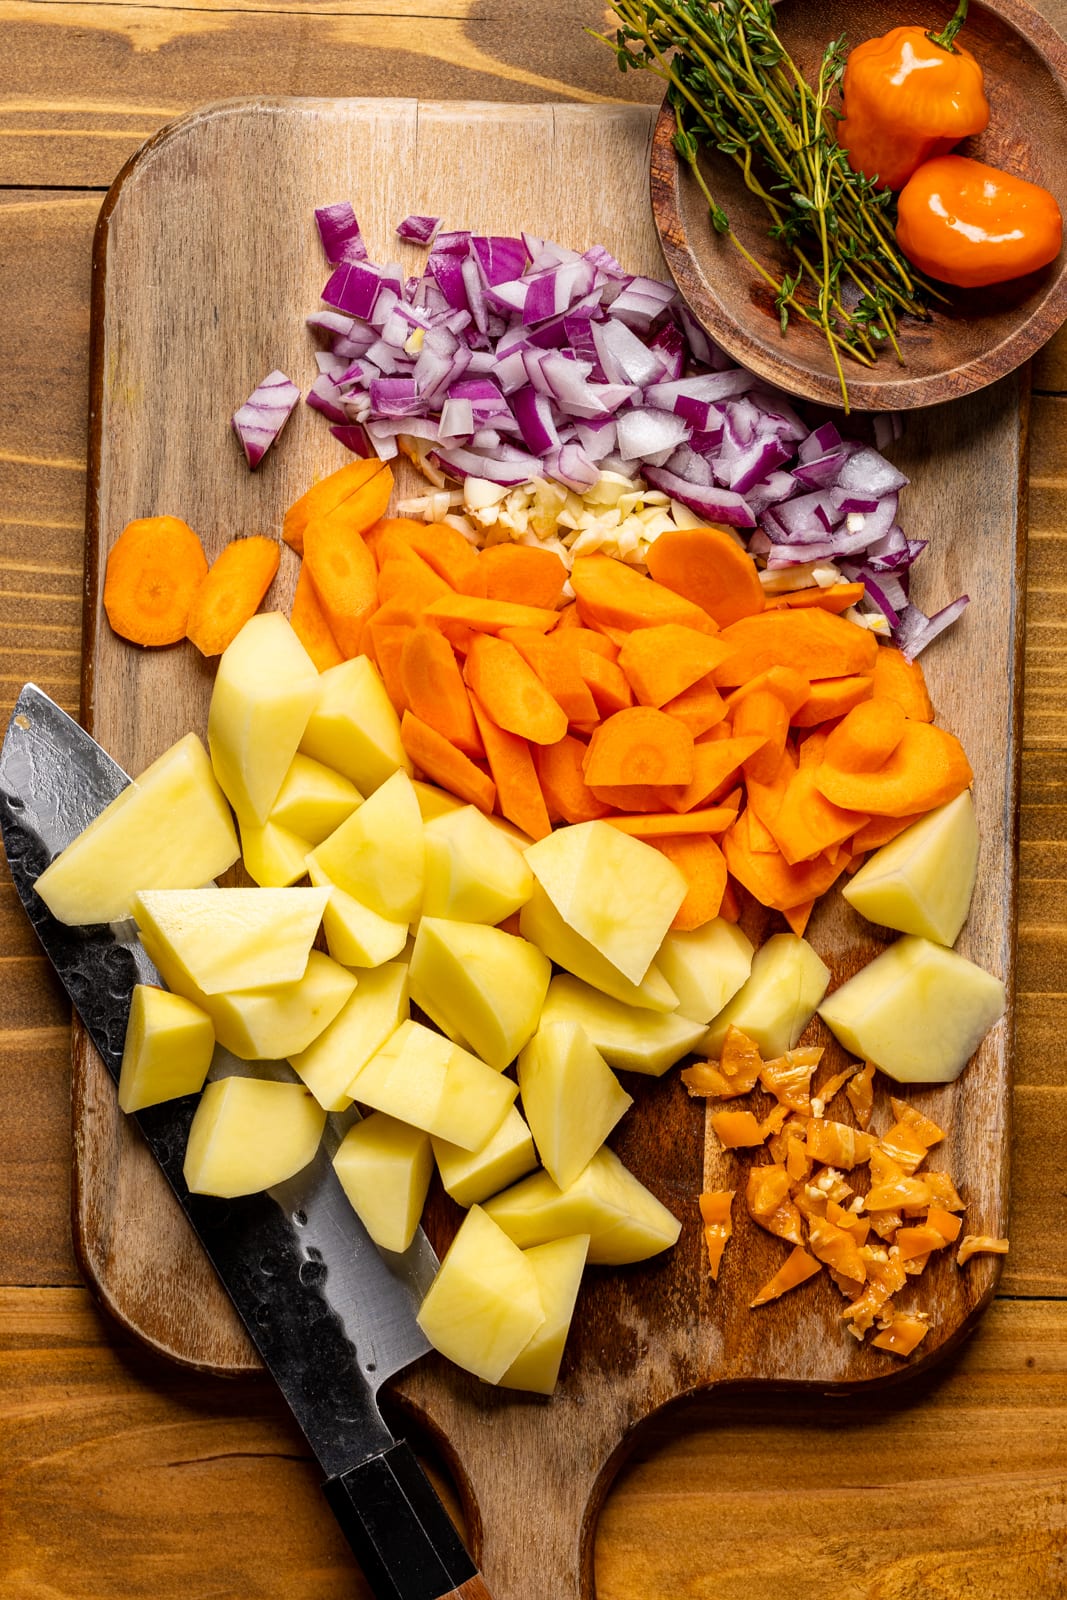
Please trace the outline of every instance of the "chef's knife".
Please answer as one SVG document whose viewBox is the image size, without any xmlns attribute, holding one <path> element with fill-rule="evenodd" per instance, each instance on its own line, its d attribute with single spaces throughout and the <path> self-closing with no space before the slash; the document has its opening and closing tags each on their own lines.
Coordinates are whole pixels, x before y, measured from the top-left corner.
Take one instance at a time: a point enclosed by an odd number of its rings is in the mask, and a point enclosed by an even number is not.
<svg viewBox="0 0 1067 1600">
<path fill-rule="evenodd" d="M 136 1120 L 326 1476 L 324 1493 L 378 1600 L 489 1600 L 489 1592 L 407 1442 L 394 1440 L 378 1410 L 377 1391 L 385 1380 L 428 1351 L 414 1314 L 437 1265 L 421 1229 L 409 1251 L 392 1257 L 378 1251 L 351 1208 L 333 1170 L 328 1137 L 312 1163 L 294 1178 L 264 1194 L 226 1201 L 188 1193 L 181 1171 L 195 1095 L 138 1112 Z M 48 957 L 112 1077 L 118 1078 L 133 985 L 162 982 L 134 934 L 116 926 L 69 927 L 53 918 L 33 888 L 42 870 L 131 780 L 100 746 L 36 686 L 28 684 L 18 698 L 0 754 L 0 830 L 15 887 Z M 217 1051 L 212 1074 L 248 1068 Z"/>
</svg>

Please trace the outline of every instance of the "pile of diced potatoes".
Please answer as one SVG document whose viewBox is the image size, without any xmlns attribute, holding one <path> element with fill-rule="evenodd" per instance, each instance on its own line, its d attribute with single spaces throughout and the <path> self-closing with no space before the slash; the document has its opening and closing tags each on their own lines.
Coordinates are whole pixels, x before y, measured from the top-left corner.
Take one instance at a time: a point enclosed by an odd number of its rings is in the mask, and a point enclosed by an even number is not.
<svg viewBox="0 0 1067 1600">
<path fill-rule="evenodd" d="M 255 615 L 220 660 L 208 718 L 209 757 L 193 732 L 166 752 L 42 873 L 36 889 L 55 916 L 71 924 L 135 919 L 141 941 L 168 987 L 135 989 L 118 1094 L 125 1112 L 202 1090 L 184 1161 L 190 1191 L 233 1198 L 281 1184 L 314 1159 L 329 1114 L 361 1108 L 336 1150 L 334 1169 L 354 1208 L 381 1249 L 405 1251 L 416 1232 L 433 1173 L 466 1215 L 418 1314 L 432 1345 L 487 1381 L 549 1393 L 554 1387 L 584 1265 L 640 1262 L 675 1243 L 681 1224 L 604 1143 L 631 1104 L 617 1070 L 658 1076 L 691 1051 L 715 1054 L 731 1022 L 773 1056 L 793 1047 L 825 995 L 830 973 L 806 940 L 783 932 L 755 953 L 740 929 L 720 919 L 690 933 L 670 930 L 687 885 L 666 855 L 602 821 L 561 828 L 538 842 L 413 777 L 395 714 L 372 663 L 358 656 L 319 675 L 284 616 Z M 890 1066 L 905 1034 L 916 1077 L 941 1080 L 958 1072 L 1004 1003 L 998 982 L 949 950 L 971 899 L 973 814 L 969 798 L 911 828 L 879 879 L 874 857 L 850 885 L 859 910 L 908 931 L 885 983 L 869 982 L 878 960 L 832 996 L 822 1014 L 850 1049 Z M 244 1061 L 288 1062 L 295 1077 L 207 1076 L 216 1043 Z M 213 887 L 240 856 L 257 889 Z M 922 1026 L 931 1004 L 939 1021 L 936 1059 Z M 937 889 L 949 859 L 953 891 Z"/>
</svg>

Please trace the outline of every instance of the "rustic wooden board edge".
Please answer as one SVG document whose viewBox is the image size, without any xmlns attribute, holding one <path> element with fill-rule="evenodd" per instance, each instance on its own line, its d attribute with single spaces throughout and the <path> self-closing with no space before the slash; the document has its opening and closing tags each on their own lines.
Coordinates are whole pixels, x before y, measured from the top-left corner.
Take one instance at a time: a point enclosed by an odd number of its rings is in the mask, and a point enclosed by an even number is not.
<svg viewBox="0 0 1067 1600">
<path fill-rule="evenodd" d="M 287 103 L 272 96 L 224 102 L 186 116 L 160 132 L 124 167 L 102 207 L 93 253 L 93 332 L 91 356 L 90 461 L 87 526 L 87 604 L 85 610 L 85 675 L 83 681 L 83 717 L 91 729 L 97 612 L 94 600 L 98 593 L 100 548 L 98 508 L 94 492 L 98 481 L 104 384 L 102 311 L 109 218 L 124 185 L 148 157 L 168 141 L 208 117 Z M 1024 402 L 1019 409 L 1015 543 L 1016 589 L 1012 604 L 1013 654 L 1015 685 L 1012 694 L 1012 729 L 1005 799 L 1013 862 L 1017 862 L 1018 840 L 1017 792 L 1020 751 L 1023 574 L 1025 559 L 1025 471 L 1026 418 Z M 106 1263 L 97 1253 L 84 1225 L 86 1200 L 78 1164 L 79 1143 L 75 1143 L 75 1183 L 72 1195 L 76 1255 L 92 1290 L 115 1320 L 161 1355 L 202 1371 L 235 1377 L 259 1366 L 250 1348 L 247 1367 L 195 1360 L 149 1336 L 109 1293 L 103 1276 Z M 1000 1263 L 989 1259 L 975 1263 L 972 1270 L 978 1297 L 964 1322 L 928 1357 L 885 1377 L 864 1377 L 838 1384 L 816 1383 L 825 1392 L 852 1393 L 858 1389 L 894 1383 L 928 1367 L 966 1338 L 995 1292 Z M 85 1108 L 82 1096 L 88 1070 L 103 1070 L 82 1041 L 81 1059 L 75 1038 L 76 1083 L 74 1105 L 76 1117 Z M 1014 930 L 1017 868 L 1013 866 L 1008 887 L 1011 923 Z M 1004 1061 L 1010 1073 L 1012 1039 L 1010 1013 L 1004 1041 Z M 1006 1139 L 1002 1151 L 1001 1191 L 1006 1194 L 1008 1151 Z M 1012 993 L 1014 980 L 1014 939 L 1010 941 L 1008 992 Z M 734 1381 L 713 1379 L 699 1388 L 736 1386 Z M 755 1384 L 776 1386 L 776 1380 L 756 1379 Z M 808 1380 L 782 1387 L 813 1387 Z M 396 1395 L 401 1406 L 407 1403 L 402 1391 Z M 1025 383 L 1020 379 L 1020 395 L 1025 395 Z"/>
</svg>

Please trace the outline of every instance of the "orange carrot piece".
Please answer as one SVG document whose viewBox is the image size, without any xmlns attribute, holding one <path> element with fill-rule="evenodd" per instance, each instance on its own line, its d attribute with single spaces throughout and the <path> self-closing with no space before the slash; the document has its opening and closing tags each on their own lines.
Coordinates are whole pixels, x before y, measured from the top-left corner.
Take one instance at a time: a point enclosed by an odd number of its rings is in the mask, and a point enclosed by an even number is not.
<svg viewBox="0 0 1067 1600">
<path fill-rule="evenodd" d="M 858 774 L 874 773 L 884 766 L 896 749 L 904 735 L 906 719 L 900 707 L 894 701 L 873 699 L 857 706 L 842 719 L 828 737 L 823 755 L 826 762 L 844 772 Z"/>
<path fill-rule="evenodd" d="M 671 924 L 673 931 L 689 931 L 705 925 L 718 915 L 727 881 L 727 868 L 722 852 L 714 839 L 706 835 L 669 835 L 647 840 L 674 864 L 684 876 L 688 886 L 686 895 Z"/>
<path fill-rule="evenodd" d="M 758 821 L 773 839 L 774 823 L 786 792 L 797 770 L 797 763 L 792 748 L 787 745 L 775 774 L 766 784 L 750 778 L 746 783 L 747 804 L 754 823 Z"/>
<path fill-rule="evenodd" d="M 754 691 L 739 704 L 733 716 L 733 730 L 736 737 L 759 737 L 762 741 L 743 763 L 745 778 L 765 783 L 772 780 L 780 765 L 789 732 L 789 713 L 787 707 L 772 690 L 765 688 Z"/>
<path fill-rule="evenodd" d="M 874 694 L 876 698 L 895 701 L 912 721 L 932 722 L 934 710 L 927 688 L 921 665 L 916 661 L 909 661 L 897 647 L 883 644 L 878 649 L 874 667 Z"/>
<path fill-rule="evenodd" d="M 748 737 L 720 739 L 705 743 L 699 741 L 694 748 L 693 777 L 689 784 L 668 790 L 663 797 L 667 806 L 680 812 L 686 812 L 704 806 L 718 798 L 734 785 L 743 763 L 763 741 L 758 735 Z"/>
<path fill-rule="evenodd" d="M 818 1274 L 822 1269 L 821 1263 L 810 1255 L 801 1245 L 797 1245 L 781 1268 L 760 1288 L 750 1305 L 753 1309 L 776 1299 Z"/>
<path fill-rule="evenodd" d="M 604 819 L 623 833 L 652 842 L 665 836 L 686 836 L 723 833 L 733 824 L 738 814 L 737 805 L 725 805 L 697 810 L 684 814 L 667 813 L 639 814 L 628 816 L 609 816 Z"/>
<path fill-rule="evenodd" d="M 485 593 L 487 598 L 552 609 L 558 605 L 567 577 L 566 567 L 554 551 L 534 546 L 517 545 L 509 542 L 486 547 L 482 552 L 479 565 L 485 580 Z"/>
<path fill-rule="evenodd" d="M 585 780 L 592 786 L 690 784 L 694 774 L 694 742 L 687 729 L 662 712 L 646 705 L 622 710 L 607 718 L 593 734 L 584 763 Z"/>
<path fill-rule="evenodd" d="M 732 1204 L 735 1192 L 735 1191 L 704 1192 L 698 1197 L 712 1280 L 717 1280 L 725 1247 L 732 1234 Z"/>
<path fill-rule="evenodd" d="M 473 641 L 466 661 L 465 674 L 468 685 L 492 720 L 504 730 L 540 745 L 551 745 L 567 734 L 567 716 L 513 645 L 489 635 L 480 635 Z"/>
<path fill-rule="evenodd" d="M 617 662 L 629 681 L 639 704 L 659 708 L 708 675 L 730 653 L 728 647 L 715 637 L 677 623 L 639 629 L 625 635 Z"/>
<path fill-rule="evenodd" d="M 609 555 L 577 557 L 573 562 L 570 580 L 582 620 L 626 631 L 670 623 L 678 623 L 706 633 L 717 632 L 716 625 L 701 608 Z"/>
<path fill-rule="evenodd" d="M 929 1331 L 930 1323 L 919 1316 L 896 1312 L 888 1326 L 880 1331 L 870 1342 L 873 1347 L 886 1350 L 895 1355 L 906 1357 L 913 1353 Z"/>
<path fill-rule="evenodd" d="M 596 702 L 581 674 L 579 660 L 580 646 L 574 630 L 554 631 L 546 636 L 529 629 L 504 629 L 499 637 L 514 645 L 564 712 L 570 723 L 597 723 L 599 714 Z"/>
<path fill-rule="evenodd" d="M 534 756 L 538 779 L 550 817 L 569 823 L 578 823 L 602 818 L 621 823 L 623 819 L 607 818 L 610 807 L 595 796 L 586 782 L 583 771 L 585 747 L 577 738 L 567 735 L 552 745 L 535 747 Z"/>
<path fill-rule="evenodd" d="M 298 573 L 289 622 L 320 673 L 342 662 L 344 658 L 332 634 L 306 567 L 301 563 Z"/>
<path fill-rule="evenodd" d="M 809 728 L 845 715 L 856 706 L 871 698 L 874 691 L 874 674 L 817 680 L 811 682 L 808 699 L 794 713 L 791 720 L 795 727 Z"/>
<path fill-rule="evenodd" d="M 910 817 L 949 802 L 971 785 L 974 773 L 956 736 L 933 724 L 906 722 L 903 737 L 890 757 L 877 772 L 861 773 L 842 771 L 826 760 L 815 770 L 815 783 L 822 793 L 836 805 L 877 816 Z"/>
<path fill-rule="evenodd" d="M 647 563 L 652 577 L 659 583 L 697 605 L 723 627 L 764 610 L 765 599 L 755 563 L 738 541 L 724 529 L 710 525 L 703 528 L 669 531 L 660 535 L 649 549 Z"/>
<path fill-rule="evenodd" d="M 578 661 L 580 675 L 590 692 L 597 710 L 600 716 L 609 716 L 633 705 L 633 696 L 628 680 L 614 661 L 580 646 Z"/>
<path fill-rule="evenodd" d="M 829 802 L 815 785 L 813 769 L 802 763 L 788 783 L 770 828 L 779 849 L 789 865 L 811 860 L 832 847 L 842 844 L 867 822 L 866 814 L 843 809 Z"/>
<path fill-rule="evenodd" d="M 378 575 L 374 560 L 360 533 L 345 525 L 335 514 L 311 520 L 303 529 L 304 559 L 331 632 L 344 656 L 349 659 L 359 653 L 363 626 L 378 604 Z M 360 496 L 355 495 L 341 505 L 340 512 L 357 503 Z M 372 479 L 369 488 L 379 480 Z"/>
<path fill-rule="evenodd" d="M 403 684 L 402 669 L 403 652 L 407 640 L 413 630 L 407 625 L 400 626 L 379 622 L 380 613 L 376 613 L 370 620 L 364 630 L 363 638 L 364 650 L 368 655 L 372 651 L 389 698 L 398 714 L 402 716 L 409 708 Z"/>
<path fill-rule="evenodd" d="M 420 625 L 424 620 L 421 608 L 406 596 L 397 596 L 376 608 L 368 618 L 365 626 L 379 625 L 394 627 L 412 627 Z"/>
<path fill-rule="evenodd" d="M 193 601 L 209 569 L 199 538 L 186 523 L 173 516 L 156 516 L 128 522 L 109 552 L 106 567 L 103 602 L 112 630 L 123 638 L 146 647 L 173 644 L 184 638 Z"/>
<path fill-rule="evenodd" d="M 445 638 L 433 628 L 421 626 L 410 631 L 404 643 L 400 663 L 400 675 L 405 701 L 416 717 L 428 724 L 465 754 L 478 759 L 485 754 L 466 685 L 451 646 Z"/>
<path fill-rule="evenodd" d="M 768 600 L 768 609 L 786 608 L 803 609 L 818 607 L 833 613 L 840 614 L 863 599 L 866 588 L 862 582 L 847 583 L 842 582 L 826 587 L 812 586 L 804 589 L 779 594 Z"/>
<path fill-rule="evenodd" d="M 439 625 L 444 633 L 457 624 L 481 633 L 498 634 L 505 628 L 526 627 L 545 633 L 555 625 L 558 613 L 550 609 L 524 605 L 502 600 L 491 600 L 459 593 L 441 597 L 427 608 L 426 619 Z"/>
<path fill-rule="evenodd" d="M 851 841 L 851 848 L 857 854 L 880 848 L 897 836 L 915 821 L 919 820 L 925 813 L 921 812 L 901 817 L 872 817 L 863 827 L 858 828 Z"/>
<path fill-rule="evenodd" d="M 424 561 L 455 591 L 474 595 L 485 595 L 485 581 L 480 575 L 481 565 L 478 552 L 458 530 L 446 524 L 431 524 L 403 518 L 381 520 L 367 534 L 368 541 L 377 558 L 379 542 L 388 547 L 402 541 Z"/>
<path fill-rule="evenodd" d="M 280 556 L 279 546 L 274 539 L 255 535 L 231 540 L 216 558 L 195 594 L 186 627 L 186 636 L 206 658 L 220 655 L 259 607 L 278 569 Z"/>
<path fill-rule="evenodd" d="M 534 840 L 546 837 L 551 831 L 551 823 L 538 780 L 530 747 L 526 740 L 500 727 L 490 716 L 475 694 L 471 701 L 496 791 L 496 802 L 502 815 Z"/>
<path fill-rule="evenodd" d="M 740 919 L 742 907 L 737 887 L 732 880 L 728 879 L 719 915 L 724 920 L 735 925 Z"/>
<path fill-rule="evenodd" d="M 689 729 L 695 739 L 722 723 L 727 714 L 726 704 L 710 677 L 706 677 L 664 704 L 661 708 Z"/>
<path fill-rule="evenodd" d="M 815 905 L 815 899 L 813 898 L 798 906 L 787 908 L 782 913 L 791 931 L 798 937 L 803 937 Z"/>
<path fill-rule="evenodd" d="M 496 799 L 495 784 L 488 774 L 431 727 L 406 710 L 401 721 L 401 740 L 408 755 L 416 767 L 442 787 L 486 813 L 491 815 Z"/>
<path fill-rule="evenodd" d="M 396 599 L 420 612 L 437 600 L 453 593 L 448 584 L 414 551 L 406 548 L 402 557 L 389 557 L 383 561 L 378 570 L 377 588 L 379 603 L 383 605 Z"/>
<path fill-rule="evenodd" d="M 630 785 L 591 785 L 590 789 L 594 796 L 613 810 L 630 813 L 662 813 L 666 795 L 672 791 L 663 786 L 634 784 Z"/>
<path fill-rule="evenodd" d="M 367 531 L 384 515 L 392 489 L 393 481 L 391 470 L 380 460 L 373 458 L 352 461 L 310 488 L 285 513 L 283 521 L 283 540 L 302 556 L 306 531 L 310 522 L 337 514 L 339 522 L 351 532 L 362 534 Z"/>
<path fill-rule="evenodd" d="M 617 662 L 619 647 L 610 639 L 596 628 L 587 628 L 582 625 L 579 619 L 557 627 L 556 631 L 571 632 L 576 636 L 580 647 L 584 651 L 598 655 L 613 663 Z M 559 613 L 561 618 L 578 618 L 577 607 L 572 604 Z"/>
<path fill-rule="evenodd" d="M 792 722 L 798 709 L 805 705 L 810 695 L 810 683 L 805 675 L 791 667 L 775 666 L 758 673 L 732 690 L 724 699 L 728 715 L 732 717 L 745 698 L 758 691 L 768 690 L 774 693 L 785 707 Z"/>
<path fill-rule="evenodd" d="M 809 680 L 872 673 L 878 649 L 877 637 L 869 630 L 818 608 L 803 610 L 786 610 L 742 618 L 722 631 L 724 640 L 734 647 L 734 654 L 713 671 L 714 680 L 719 687 L 733 687 L 776 666 L 789 667 Z"/>
<path fill-rule="evenodd" d="M 723 850 L 730 873 L 763 905 L 783 912 L 801 905 L 825 892 L 842 873 L 843 861 L 822 855 L 811 862 L 790 866 L 779 853 L 758 853 L 751 847 L 747 810 L 723 837 Z"/>
</svg>

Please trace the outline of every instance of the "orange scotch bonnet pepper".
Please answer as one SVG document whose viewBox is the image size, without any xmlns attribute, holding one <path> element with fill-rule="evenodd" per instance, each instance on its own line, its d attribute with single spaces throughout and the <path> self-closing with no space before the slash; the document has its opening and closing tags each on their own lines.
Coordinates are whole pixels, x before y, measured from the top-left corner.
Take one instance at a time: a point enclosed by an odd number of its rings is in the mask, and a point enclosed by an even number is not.
<svg viewBox="0 0 1067 1600">
<path fill-rule="evenodd" d="M 1048 190 L 983 163 L 956 155 L 945 155 L 923 164 L 909 181 L 898 198 L 897 240 L 906 257 L 921 271 L 936 280 L 966 289 L 1000 283 L 1035 271 L 1057 258 L 1062 244 L 1062 217 L 1056 199 Z"/>
<path fill-rule="evenodd" d="M 922 163 L 953 148 L 961 139 L 986 129 L 991 111 L 984 92 L 982 68 L 970 52 L 953 42 L 967 16 L 968 0 L 960 0 L 956 14 L 939 35 L 915 26 L 903 26 L 858 45 L 848 56 L 843 79 L 844 115 L 836 135 L 854 170 L 895 191 L 901 189 Z"/>
</svg>

